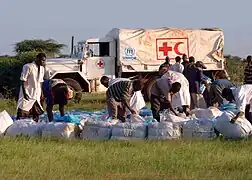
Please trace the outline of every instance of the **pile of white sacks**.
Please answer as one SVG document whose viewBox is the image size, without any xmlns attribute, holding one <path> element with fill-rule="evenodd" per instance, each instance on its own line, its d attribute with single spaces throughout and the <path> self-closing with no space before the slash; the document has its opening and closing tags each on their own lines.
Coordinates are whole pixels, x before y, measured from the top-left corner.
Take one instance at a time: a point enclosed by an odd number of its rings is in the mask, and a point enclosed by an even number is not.
<svg viewBox="0 0 252 180">
<path fill-rule="evenodd" d="M 117 120 L 101 119 L 97 120 L 91 116 L 87 116 L 81 120 L 79 126 L 74 123 L 58 122 L 49 122 L 51 123 L 41 122 L 37 123 L 31 120 L 27 120 L 13 121 L 12 119 L 6 111 L 0 112 L 0 135 L 5 136 L 16 136 L 21 135 L 26 136 L 49 137 L 58 137 L 70 139 L 77 138 L 91 140 L 142 140 L 146 139 L 153 140 L 180 139 L 212 139 L 216 138 L 216 130 L 226 138 L 237 139 L 246 138 L 252 134 L 252 125 L 244 118 L 240 118 L 233 124 L 229 122 L 235 115 L 235 113 L 231 111 L 220 111 L 219 109 L 211 107 L 207 109 L 198 109 L 192 110 L 189 117 L 182 115 L 178 117 L 173 115 L 168 111 L 164 111 L 161 115 L 161 123 L 151 121 L 147 122 L 142 116 L 131 116 L 124 124 Z"/>
</svg>

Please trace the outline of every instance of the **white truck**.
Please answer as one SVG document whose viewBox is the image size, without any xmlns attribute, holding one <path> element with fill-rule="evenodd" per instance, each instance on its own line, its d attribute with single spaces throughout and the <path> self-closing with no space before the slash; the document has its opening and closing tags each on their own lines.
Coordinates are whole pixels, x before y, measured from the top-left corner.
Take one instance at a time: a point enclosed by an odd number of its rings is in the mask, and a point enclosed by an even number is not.
<svg viewBox="0 0 252 180">
<path fill-rule="evenodd" d="M 101 76 L 105 75 L 112 78 L 118 77 L 121 72 L 121 77 L 133 77 L 141 74 L 147 79 L 143 93 L 146 100 L 149 98 L 149 93 L 157 74 L 159 66 L 164 62 L 166 56 L 169 56 L 171 63 L 175 63 L 175 57 L 185 54 L 189 57 L 194 56 L 196 61 L 201 60 L 206 64 L 207 68 L 206 73 L 214 79 L 214 73 L 218 71 L 225 71 L 225 61 L 223 53 L 224 41 L 224 35 L 222 30 L 214 28 L 210 29 L 180 29 L 170 28 L 148 29 L 121 29 L 115 28 L 110 31 L 102 38 L 89 39 L 80 42 L 79 41 L 71 58 L 66 58 L 48 59 L 46 67 L 48 71 L 48 78 L 62 78 L 70 85 L 75 92 L 104 92 L 106 89 L 100 83 Z M 81 93 L 78 93 L 77 99 L 81 98 Z"/>
</svg>

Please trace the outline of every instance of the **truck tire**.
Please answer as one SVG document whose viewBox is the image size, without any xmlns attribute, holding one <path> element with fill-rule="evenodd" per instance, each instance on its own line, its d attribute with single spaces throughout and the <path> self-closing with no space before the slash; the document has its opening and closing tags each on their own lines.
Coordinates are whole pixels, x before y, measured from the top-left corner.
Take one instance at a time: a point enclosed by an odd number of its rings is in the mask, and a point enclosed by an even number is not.
<svg viewBox="0 0 252 180">
<path fill-rule="evenodd" d="M 156 76 L 152 76 L 154 77 L 150 77 L 146 83 L 145 83 L 143 91 L 144 99 L 147 103 L 148 102 L 152 99 L 150 99 L 151 95 L 150 90 L 151 92 L 151 89 L 155 82 L 157 78 Z"/>
<path fill-rule="evenodd" d="M 63 79 L 66 83 L 71 89 L 72 90 L 74 91 L 74 95 L 73 100 L 74 102 L 79 103 L 82 97 L 82 89 L 79 83 L 75 80 L 71 78 L 65 78 Z"/>
</svg>

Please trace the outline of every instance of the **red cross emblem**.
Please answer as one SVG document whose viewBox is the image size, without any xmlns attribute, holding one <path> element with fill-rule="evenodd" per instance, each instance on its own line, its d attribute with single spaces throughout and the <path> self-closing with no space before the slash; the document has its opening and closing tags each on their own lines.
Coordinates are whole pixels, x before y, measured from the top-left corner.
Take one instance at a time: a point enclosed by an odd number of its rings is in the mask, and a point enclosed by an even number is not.
<svg viewBox="0 0 252 180">
<path fill-rule="evenodd" d="M 156 41 L 156 48 L 157 60 L 164 60 L 166 56 L 169 56 L 170 59 L 175 59 L 176 56 L 182 56 L 183 54 L 187 54 L 185 55 L 189 56 L 189 48 L 188 39 L 186 38 L 157 38 Z"/>
<path fill-rule="evenodd" d="M 167 42 L 163 42 L 163 46 L 161 47 L 159 47 L 159 51 L 162 51 L 164 56 L 168 56 L 168 52 L 171 51 L 172 51 L 172 47 L 167 45 L 169 44 Z"/>
<path fill-rule="evenodd" d="M 102 60 L 98 60 L 96 64 L 99 68 L 103 68 L 104 66 L 104 62 Z"/>
</svg>

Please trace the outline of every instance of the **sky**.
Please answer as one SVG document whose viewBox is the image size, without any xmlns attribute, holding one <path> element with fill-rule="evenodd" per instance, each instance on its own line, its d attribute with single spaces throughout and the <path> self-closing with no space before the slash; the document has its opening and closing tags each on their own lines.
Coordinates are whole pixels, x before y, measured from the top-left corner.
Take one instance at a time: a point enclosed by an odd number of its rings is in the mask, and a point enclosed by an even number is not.
<svg viewBox="0 0 252 180">
<path fill-rule="evenodd" d="M 51 38 L 67 45 L 69 48 L 64 49 L 64 53 L 70 53 L 70 48 L 71 36 L 74 35 L 76 41 L 90 38 L 103 37 L 111 28 L 159 28 L 163 27 L 186 28 L 195 28 L 218 27 L 224 30 L 225 42 L 225 54 L 230 54 L 245 57 L 249 54 L 252 54 L 252 29 L 251 13 L 252 0 L 155 0 L 120 0 L 41 0 L 0 0 L 0 55 L 9 54 L 13 54 L 13 48 L 15 43 L 26 39 L 47 39 Z"/>
</svg>

